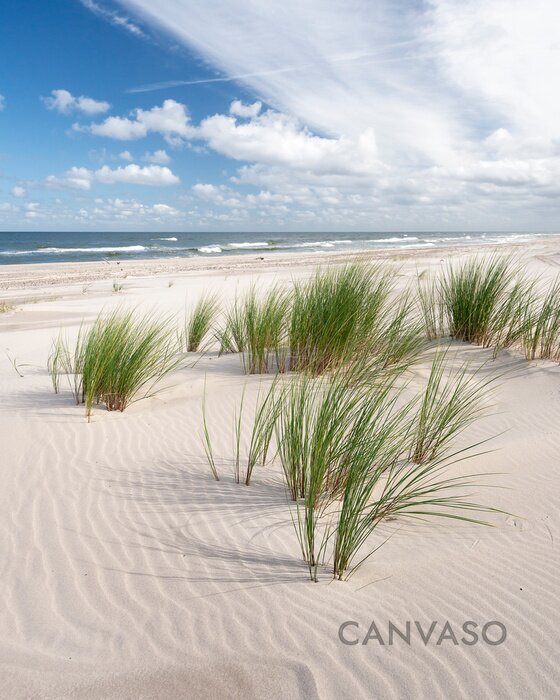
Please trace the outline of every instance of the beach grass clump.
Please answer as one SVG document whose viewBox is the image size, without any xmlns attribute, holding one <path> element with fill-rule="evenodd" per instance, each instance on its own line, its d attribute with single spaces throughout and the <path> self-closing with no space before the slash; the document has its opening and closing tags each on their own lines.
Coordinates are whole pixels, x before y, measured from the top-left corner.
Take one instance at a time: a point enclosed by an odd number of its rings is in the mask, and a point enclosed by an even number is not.
<svg viewBox="0 0 560 700">
<path fill-rule="evenodd" d="M 380 373 L 378 367 L 374 373 L 364 360 L 359 365 L 343 366 L 330 375 L 317 377 L 305 372 L 294 376 L 280 392 L 275 404 L 275 426 L 277 451 L 289 493 L 296 506 L 294 523 L 304 558 L 307 563 L 311 579 L 316 580 L 318 567 L 323 557 L 330 534 L 328 528 L 318 535 L 322 521 L 346 487 L 346 483 L 354 461 L 365 454 L 372 439 L 380 434 L 382 425 L 392 414 L 399 392 L 394 390 L 397 373 Z"/>
<path fill-rule="evenodd" d="M 455 369 L 447 370 L 448 349 L 442 349 L 435 352 L 427 383 L 420 401 L 411 437 L 410 459 L 418 465 L 439 460 L 446 454 L 452 441 L 472 423 L 487 413 L 487 402 L 490 386 L 496 377 L 479 378 L 480 370 L 472 372 L 469 364 L 465 363 Z"/>
<path fill-rule="evenodd" d="M 528 360 L 545 359 L 560 362 L 560 279 L 557 279 L 544 294 L 535 294 L 532 303 L 525 306 L 525 321 L 522 325 L 521 346 Z"/>
<path fill-rule="evenodd" d="M 308 371 L 315 375 L 331 370 L 351 359 L 361 352 L 367 351 L 369 342 L 377 327 L 378 320 L 388 302 L 393 283 L 393 274 L 379 266 L 354 263 L 344 266 L 318 271 L 309 281 L 295 283 L 289 332 L 290 366 L 293 371 Z"/>
<path fill-rule="evenodd" d="M 218 331 L 221 352 L 236 352 L 242 354 L 244 368 L 247 374 L 260 374 L 275 371 L 283 372 L 286 368 L 286 332 L 290 309 L 290 294 L 279 286 L 274 286 L 261 296 L 253 286 L 242 298 L 237 297 L 226 313 L 224 327 Z"/>
<path fill-rule="evenodd" d="M 197 302 L 188 317 L 185 324 L 185 328 L 181 336 L 181 340 L 182 344 L 188 352 L 196 352 L 200 350 L 203 342 L 207 337 L 217 316 L 220 306 L 219 299 L 216 294 L 204 294 Z"/>
<path fill-rule="evenodd" d="M 106 315 L 100 315 L 90 329 L 81 328 L 74 349 L 62 336 L 54 342 L 48 364 L 55 391 L 59 391 L 61 374 L 67 374 L 71 379 L 75 399 L 84 404 L 89 418 L 95 404 L 104 404 L 109 411 L 123 411 L 141 394 L 145 398 L 157 382 L 178 365 L 179 361 L 177 342 L 170 319 L 154 320 L 152 314 L 137 316 L 134 311 L 116 310 Z"/>
<path fill-rule="evenodd" d="M 519 270 L 509 257 L 490 256 L 486 258 L 476 257 L 458 265 L 450 264 L 441 279 L 439 288 L 450 335 L 455 339 L 487 347 L 491 347 L 508 335 L 515 310 L 519 310 L 519 300 L 522 291 L 521 287 L 517 288 L 516 298 L 512 300 L 510 294 Z"/>
<path fill-rule="evenodd" d="M 448 472 L 454 462 L 465 458 L 466 449 L 451 453 L 449 448 L 455 438 L 475 420 L 484 414 L 489 380 L 479 381 L 468 373 L 466 367 L 447 371 L 447 353 L 440 351 L 435 356 L 424 396 L 409 393 L 402 364 L 384 370 L 377 359 L 363 356 L 325 375 L 317 376 L 308 372 L 293 375 L 281 383 L 267 407 L 269 419 L 274 423 L 276 457 L 280 462 L 288 491 L 295 507 L 294 526 L 311 580 L 317 580 L 319 567 L 327 563 L 327 556 L 332 557 L 333 576 L 344 579 L 374 552 L 365 547 L 367 539 L 380 524 L 399 517 L 443 517 L 481 523 L 475 512 L 494 510 L 470 501 L 465 492 L 476 484 L 476 476 L 451 477 Z"/>
</svg>

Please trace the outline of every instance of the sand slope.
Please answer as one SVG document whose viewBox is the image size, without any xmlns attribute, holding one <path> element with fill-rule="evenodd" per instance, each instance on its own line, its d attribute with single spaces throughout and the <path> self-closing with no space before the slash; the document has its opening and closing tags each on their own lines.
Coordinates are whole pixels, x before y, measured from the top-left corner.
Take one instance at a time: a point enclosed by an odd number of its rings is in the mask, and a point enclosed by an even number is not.
<svg viewBox="0 0 560 700">
<path fill-rule="evenodd" d="M 497 515 L 494 529 L 448 524 L 392 526 L 380 533 L 373 544 L 393 536 L 349 582 L 309 583 L 299 553 L 280 472 L 272 468 L 257 469 L 252 487 L 234 484 L 231 473 L 233 415 L 246 382 L 248 413 L 265 378 L 243 376 L 238 358 L 209 356 L 169 377 L 167 389 L 117 415 L 98 410 L 89 425 L 67 392 L 55 397 L 45 367 L 50 342 L 61 326 L 74 333 L 83 318 L 91 320 L 101 307 L 141 304 L 183 313 L 185 298 L 193 299 L 210 285 L 230 297 L 237 288 L 246 288 L 259 270 L 178 273 L 171 288 L 167 276 L 127 279 L 122 295 L 110 294 L 110 281 L 98 280 L 84 293 L 81 285 L 57 288 L 58 300 L 41 302 L 42 286 L 33 291 L 39 300 L 0 317 L 0 567 L 0 697 L 169 698 L 373 697 L 380 698 L 555 698 L 560 694 L 560 585 L 558 581 L 560 534 L 560 368 L 550 363 L 531 365 L 513 354 L 503 354 L 491 368 L 510 372 L 497 391 L 494 413 L 472 428 L 465 441 L 494 437 L 492 454 L 476 458 L 465 471 L 504 472 L 491 480 L 504 488 L 483 494 L 487 501 L 516 515 Z M 464 621 L 501 621 L 507 628 L 507 640 L 500 646 L 423 642 L 416 635 L 409 646 L 398 638 L 388 645 L 388 621 L 403 628 L 407 620 L 427 626 L 437 620 L 436 638 L 447 619 L 458 633 Z M 215 483 L 204 460 L 200 434 L 205 375 L 209 422 L 222 480 Z M 359 623 L 360 642 L 374 619 L 386 643 L 343 645 L 338 636 L 339 626 L 350 619 Z M 555 250 L 531 252 L 530 269 L 555 274 Z M 439 264 L 440 256 L 420 254 L 402 272 Z M 261 284 L 289 278 L 290 270 L 267 270 Z M 475 348 L 460 348 L 461 356 L 483 361 L 489 354 Z M 418 381 L 428 368 L 416 368 Z"/>
</svg>

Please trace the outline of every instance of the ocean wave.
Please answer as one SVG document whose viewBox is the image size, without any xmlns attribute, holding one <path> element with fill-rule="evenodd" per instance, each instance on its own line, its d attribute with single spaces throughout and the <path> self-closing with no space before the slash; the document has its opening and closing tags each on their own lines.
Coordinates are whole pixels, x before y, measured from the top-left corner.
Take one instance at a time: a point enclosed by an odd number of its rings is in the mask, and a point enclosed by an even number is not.
<svg viewBox="0 0 560 700">
<path fill-rule="evenodd" d="M 287 246 L 285 247 L 306 248 L 316 247 L 325 248 L 331 248 L 336 245 L 343 244 L 351 244 L 354 242 L 349 239 L 341 239 L 339 240 L 313 241 L 299 243 L 292 246 Z"/>
<path fill-rule="evenodd" d="M 178 238 L 176 237 L 161 237 L 155 240 L 168 241 L 178 241 Z"/>
<path fill-rule="evenodd" d="M 246 248 L 253 249 L 268 247 L 269 243 L 265 241 L 258 242 L 251 242 L 231 243 L 227 244 L 228 248 L 238 249 L 242 249 Z"/>
<path fill-rule="evenodd" d="M 401 236 L 399 237 L 395 237 L 376 239 L 371 239 L 366 242 L 370 243 L 405 243 L 409 242 L 419 241 L 419 237 L 407 236 Z"/>
<path fill-rule="evenodd" d="M 198 252 L 203 253 L 220 253 L 222 252 L 222 248 L 218 245 L 210 245 L 208 246 L 204 246 L 197 248 Z"/>
<path fill-rule="evenodd" d="M 0 255 L 29 255 L 52 254 L 83 253 L 91 253 L 130 252 L 141 252 L 149 249 L 148 247 L 140 245 L 133 245 L 129 246 L 99 247 L 77 248 L 68 248 L 50 247 L 31 250 L 13 251 L 1 251 Z"/>
</svg>

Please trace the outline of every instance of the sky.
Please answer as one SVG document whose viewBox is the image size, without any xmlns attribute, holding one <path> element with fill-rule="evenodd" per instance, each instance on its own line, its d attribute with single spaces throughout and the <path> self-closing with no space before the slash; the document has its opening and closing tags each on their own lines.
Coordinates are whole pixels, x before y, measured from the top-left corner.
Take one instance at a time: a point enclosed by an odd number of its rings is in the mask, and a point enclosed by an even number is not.
<svg viewBox="0 0 560 700">
<path fill-rule="evenodd" d="M 284 0 L 280 3 L 233 0 L 30 0 L 2 4 L 0 35 L 0 230 L 77 231 L 438 231 L 468 230 L 560 231 L 560 38 L 560 1 L 551 0 Z"/>
</svg>

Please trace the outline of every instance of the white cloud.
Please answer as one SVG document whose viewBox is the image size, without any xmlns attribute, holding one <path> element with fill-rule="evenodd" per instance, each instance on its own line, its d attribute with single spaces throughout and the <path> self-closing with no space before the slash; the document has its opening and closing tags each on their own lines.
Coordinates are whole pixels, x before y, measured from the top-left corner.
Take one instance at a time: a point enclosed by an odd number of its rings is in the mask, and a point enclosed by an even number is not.
<svg viewBox="0 0 560 700">
<path fill-rule="evenodd" d="M 5 103 L 5 98 L 4 96 L 0 94 L 0 112 L 4 110 L 6 102 Z"/>
<path fill-rule="evenodd" d="M 160 149 L 150 153 L 148 152 L 144 154 L 143 159 L 148 162 L 152 163 L 165 165 L 170 163 L 171 159 L 165 150 Z"/>
<path fill-rule="evenodd" d="M 236 116 L 244 118 L 249 118 L 256 117 L 262 109 L 262 104 L 259 100 L 251 104 L 245 104 L 239 100 L 234 100 L 230 106 L 230 114 Z"/>
<path fill-rule="evenodd" d="M 189 138 L 199 138 L 222 155 L 249 163 L 236 175 L 238 185 L 263 187 L 275 194 L 300 195 L 302 213 L 316 206 L 315 217 L 324 221 L 325 197 L 352 221 L 400 221 L 403 227 L 477 226 L 554 227 L 560 207 L 551 194 L 558 190 L 560 146 L 560 92 L 554 89 L 560 57 L 560 4 L 547 0 L 451 0 L 351 2 L 344 0 L 284 0 L 282 5 L 241 0 L 205 4 L 192 0 L 123 0 L 124 5 L 173 35 L 221 73 L 208 81 L 235 81 L 276 109 L 266 112 L 235 100 L 228 115 L 209 115 Z"/>
<path fill-rule="evenodd" d="M 99 101 L 86 96 L 74 97 L 68 90 L 62 89 L 56 89 L 51 91 L 51 96 L 41 98 L 47 109 L 57 111 L 60 113 L 67 114 L 73 111 L 81 112 L 88 115 L 93 115 L 107 112 L 111 105 L 105 101 Z"/>
<path fill-rule="evenodd" d="M 221 154 L 231 158 L 275 165 L 284 165 L 291 168 L 309 170 L 313 172 L 345 174 L 370 174 L 379 169 L 379 162 L 373 130 L 368 130 L 351 138 L 344 137 L 330 138 L 314 135 L 304 128 L 294 119 L 280 113 L 269 110 L 261 115 L 239 122 L 233 116 L 215 115 L 204 119 L 194 133 L 196 137 L 205 140 L 210 148 Z"/>
<path fill-rule="evenodd" d="M 169 168 L 156 165 L 143 166 L 139 166 L 135 164 L 131 164 L 125 167 L 120 167 L 113 169 L 107 166 L 104 166 L 95 172 L 95 180 L 105 184 L 123 183 L 138 184 L 154 186 L 166 186 L 178 184 L 180 180 Z"/>
<path fill-rule="evenodd" d="M 124 140 L 138 139 L 147 136 L 149 132 L 160 133 L 172 144 L 185 140 L 202 140 L 213 150 L 229 158 L 275 165 L 281 164 L 291 168 L 302 169 L 320 173 L 355 174 L 371 174 L 381 169 L 373 130 L 369 129 L 349 137 L 327 137 L 314 134 L 300 124 L 296 119 L 272 110 L 260 114 L 260 102 L 249 107 L 237 101 L 232 102 L 229 115 L 217 114 L 202 120 L 198 126 L 191 124 L 186 106 L 173 100 L 165 100 L 161 107 L 156 106 L 149 110 L 135 109 L 132 119 L 125 117 L 109 117 L 104 122 L 83 127 L 74 124 L 75 130 L 88 131 L 95 135 Z M 151 154 L 145 154 L 144 159 L 150 162 L 163 163 L 169 162 L 169 157 L 163 149 Z M 243 117 L 236 116 L 241 110 Z"/>
<path fill-rule="evenodd" d="M 137 109 L 132 112 L 132 118 L 122 117 L 109 117 L 101 123 L 93 123 L 86 127 L 75 124 L 73 128 L 77 131 L 88 131 L 94 135 L 107 137 L 119 140 L 133 140 L 143 138 L 151 132 L 161 134 L 172 145 L 176 145 L 179 140 L 187 138 L 192 134 L 192 128 L 189 123 L 189 117 L 186 106 L 171 99 L 164 101 L 161 107 L 156 106 L 149 110 Z"/>
<path fill-rule="evenodd" d="M 153 205 L 148 205 L 136 200 L 126 200 L 118 198 L 105 200 L 96 198 L 94 207 L 85 210 L 87 218 L 93 222 L 108 225 L 114 222 L 118 225 L 142 226 L 160 222 L 172 223 L 181 217 L 182 212 L 172 206 L 162 203 L 157 203 Z"/>
<path fill-rule="evenodd" d="M 86 168 L 74 166 L 70 169 L 62 176 L 48 175 L 45 180 L 45 185 L 50 188 L 64 188 L 85 190 L 89 190 L 94 177 L 93 176 L 93 171 L 89 170 Z"/>
<path fill-rule="evenodd" d="M 20 186 L 14 186 L 11 191 L 12 196 L 19 198 L 24 197 L 26 194 L 26 189 Z"/>
<path fill-rule="evenodd" d="M 126 161 L 133 161 L 133 157 L 130 151 L 126 150 L 119 153 L 119 158 Z"/>
<path fill-rule="evenodd" d="M 161 215 L 172 216 L 176 216 L 180 214 L 178 210 L 166 204 L 160 203 L 161 204 L 156 204 L 151 207 L 151 210 L 156 214 Z"/>
<path fill-rule="evenodd" d="M 131 21 L 128 17 L 121 15 L 115 11 L 108 10 L 92 0 L 79 0 L 84 6 L 98 16 L 116 26 L 124 29 L 135 36 L 140 38 L 147 39 L 146 34 L 142 31 L 138 25 Z"/>
<path fill-rule="evenodd" d="M 74 167 L 70 169 L 62 176 L 49 175 L 45 180 L 45 186 L 52 188 L 61 188 L 90 190 L 93 183 L 112 184 L 120 183 L 153 186 L 167 186 L 179 184 L 180 180 L 169 168 L 156 165 L 140 166 L 132 163 L 124 167 L 119 167 L 113 169 L 106 165 L 94 171 L 81 167 Z"/>
</svg>

